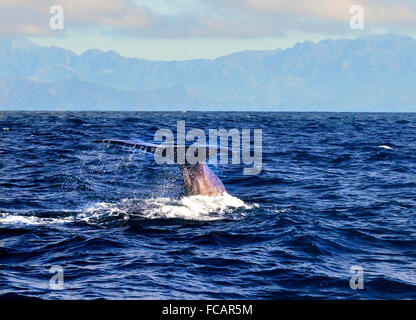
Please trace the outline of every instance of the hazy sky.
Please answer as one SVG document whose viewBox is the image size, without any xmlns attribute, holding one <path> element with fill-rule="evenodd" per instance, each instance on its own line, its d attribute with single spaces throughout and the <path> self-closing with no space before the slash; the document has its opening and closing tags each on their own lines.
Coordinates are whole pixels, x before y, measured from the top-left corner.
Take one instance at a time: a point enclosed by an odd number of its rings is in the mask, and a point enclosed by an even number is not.
<svg viewBox="0 0 416 320">
<path fill-rule="evenodd" d="M 166 60 L 200 58 L 211 58 L 242 50 L 255 50 L 285 48 L 297 42 L 307 40 L 316 41 L 326 38 L 354 38 L 367 33 L 399 33 L 416 36 L 416 0 L 215 0 L 35 0 L 0 0 L 0 36 L 23 36 L 43 45 L 54 45 L 72 50 L 79 53 L 91 48 L 116 51 L 126 56 Z M 53 30 L 49 27 L 50 11 L 51 5 L 61 5 L 64 10 L 64 30 Z M 352 15 L 349 8 L 354 5 L 361 5 L 364 10 L 364 30 L 351 30 L 349 23 Z"/>
</svg>

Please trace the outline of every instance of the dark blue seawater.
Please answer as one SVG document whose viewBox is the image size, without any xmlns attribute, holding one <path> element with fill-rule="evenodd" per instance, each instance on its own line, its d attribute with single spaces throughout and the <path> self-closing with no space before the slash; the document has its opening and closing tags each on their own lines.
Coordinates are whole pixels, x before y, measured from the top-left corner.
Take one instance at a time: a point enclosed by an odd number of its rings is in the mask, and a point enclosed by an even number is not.
<svg viewBox="0 0 416 320">
<path fill-rule="evenodd" d="M 133 299 L 208 299 L 339 299 L 416 298 L 416 114 L 308 113 L 143 113 L 81 112 L 77 113 L 41 112 L 2 112 L 0 120 L 0 297 L 37 297 L 45 299 Z M 140 139 L 152 142 L 155 131 L 161 128 L 176 129 L 177 120 L 186 120 L 187 128 L 263 128 L 263 172 L 257 176 L 243 176 L 243 165 L 217 165 L 212 168 L 223 181 L 230 196 L 218 199 L 184 197 L 178 168 L 173 165 L 158 166 L 151 157 L 127 148 L 94 144 L 92 140 L 101 138 Z M 353 264 L 364 268 L 364 290 L 350 289 L 350 268 Z M 64 290 L 52 290 L 49 285 L 53 264 L 64 269 Z"/>
</svg>

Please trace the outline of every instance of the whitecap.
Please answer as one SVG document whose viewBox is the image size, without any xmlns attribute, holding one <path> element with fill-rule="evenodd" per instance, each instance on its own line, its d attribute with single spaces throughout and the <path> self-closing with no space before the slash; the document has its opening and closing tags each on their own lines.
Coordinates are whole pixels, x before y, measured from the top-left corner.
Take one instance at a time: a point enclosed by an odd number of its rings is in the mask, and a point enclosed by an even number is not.
<svg viewBox="0 0 416 320">
<path fill-rule="evenodd" d="M 74 217 L 70 217 L 48 218 L 39 217 L 34 215 L 23 215 L 16 213 L 0 213 L 0 224 L 14 224 L 35 225 L 56 224 L 60 224 L 74 222 Z"/>
<path fill-rule="evenodd" d="M 389 150 L 393 150 L 393 148 L 387 145 L 381 145 L 378 147 L 383 148 Z"/>
</svg>

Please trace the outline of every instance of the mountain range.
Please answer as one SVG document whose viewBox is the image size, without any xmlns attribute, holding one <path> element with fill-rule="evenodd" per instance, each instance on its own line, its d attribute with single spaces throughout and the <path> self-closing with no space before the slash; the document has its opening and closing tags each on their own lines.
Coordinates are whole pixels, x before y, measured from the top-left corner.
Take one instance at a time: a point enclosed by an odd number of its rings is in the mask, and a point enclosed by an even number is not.
<svg viewBox="0 0 416 320">
<path fill-rule="evenodd" d="M 124 57 L 113 51 L 88 50 L 80 55 L 58 47 L 44 47 L 25 39 L 5 37 L 0 38 L 0 109 L 9 110 L 225 110 L 328 111 L 416 111 L 416 39 L 400 35 L 371 35 L 352 40 L 325 40 L 317 43 L 303 42 L 284 50 L 278 49 L 270 51 L 244 51 L 213 59 L 202 59 L 182 61 L 156 61 Z"/>
</svg>

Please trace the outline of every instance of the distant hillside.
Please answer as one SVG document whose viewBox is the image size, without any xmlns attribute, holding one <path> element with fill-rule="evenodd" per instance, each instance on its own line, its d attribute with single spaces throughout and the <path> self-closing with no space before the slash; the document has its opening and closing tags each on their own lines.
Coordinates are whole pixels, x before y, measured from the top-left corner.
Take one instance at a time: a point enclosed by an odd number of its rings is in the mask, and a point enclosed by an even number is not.
<svg viewBox="0 0 416 320">
<path fill-rule="evenodd" d="M 165 62 L 123 57 L 112 51 L 89 50 L 80 55 L 55 47 L 43 47 L 22 39 L 0 38 L 0 108 L 7 109 L 102 110 L 182 110 L 186 109 L 199 110 L 209 109 L 228 110 L 298 110 L 347 111 L 351 110 L 376 111 L 416 111 L 416 39 L 398 35 L 366 36 L 355 40 L 326 40 L 318 43 L 304 42 L 285 50 L 241 52 L 211 60 L 207 59 Z"/>
</svg>

